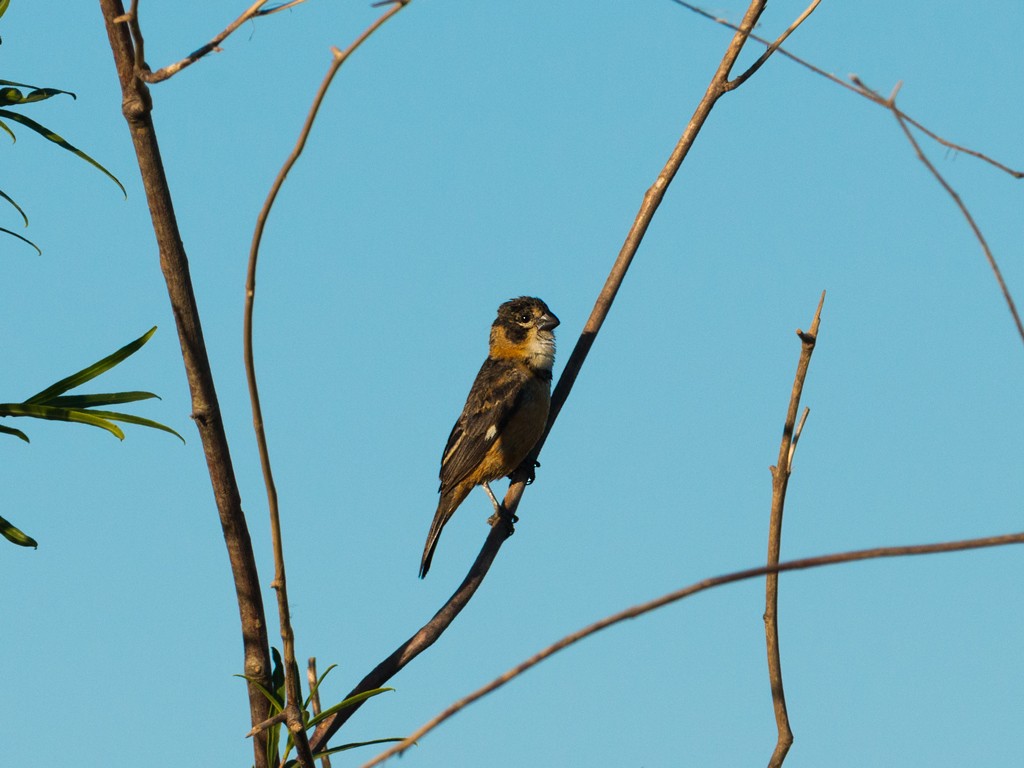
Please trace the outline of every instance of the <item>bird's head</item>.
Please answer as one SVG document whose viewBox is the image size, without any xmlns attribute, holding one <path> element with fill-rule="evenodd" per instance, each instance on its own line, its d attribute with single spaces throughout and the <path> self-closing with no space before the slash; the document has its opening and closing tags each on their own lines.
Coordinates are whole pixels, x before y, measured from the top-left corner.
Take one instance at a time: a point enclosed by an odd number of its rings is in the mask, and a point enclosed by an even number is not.
<svg viewBox="0 0 1024 768">
<path fill-rule="evenodd" d="M 542 300 L 532 297 L 520 297 L 506 302 L 499 307 L 496 319 L 492 325 L 490 339 L 490 357 L 522 360 L 533 369 L 550 371 L 554 363 L 555 345 L 553 329 L 559 325 L 559 321 Z"/>
</svg>

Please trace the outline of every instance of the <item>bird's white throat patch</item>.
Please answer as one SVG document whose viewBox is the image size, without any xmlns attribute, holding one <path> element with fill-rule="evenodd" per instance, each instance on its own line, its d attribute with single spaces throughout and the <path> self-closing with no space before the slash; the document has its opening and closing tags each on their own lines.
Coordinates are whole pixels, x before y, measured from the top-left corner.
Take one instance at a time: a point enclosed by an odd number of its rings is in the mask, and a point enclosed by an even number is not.
<svg viewBox="0 0 1024 768">
<path fill-rule="evenodd" d="M 528 342 L 527 351 L 528 363 L 533 369 L 552 370 L 555 354 L 555 342 L 553 334 L 549 331 L 541 331 L 532 333 Z"/>
</svg>

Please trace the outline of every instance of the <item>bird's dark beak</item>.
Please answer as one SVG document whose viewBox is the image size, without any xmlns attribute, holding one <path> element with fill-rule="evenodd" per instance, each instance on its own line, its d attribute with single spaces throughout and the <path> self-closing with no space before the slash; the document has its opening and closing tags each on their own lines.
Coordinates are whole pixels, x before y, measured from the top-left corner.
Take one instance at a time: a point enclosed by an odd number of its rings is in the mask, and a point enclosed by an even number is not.
<svg viewBox="0 0 1024 768">
<path fill-rule="evenodd" d="M 552 313 L 548 311 L 539 318 L 538 328 L 541 330 L 551 330 L 558 326 L 560 323 L 559 319 Z"/>
</svg>

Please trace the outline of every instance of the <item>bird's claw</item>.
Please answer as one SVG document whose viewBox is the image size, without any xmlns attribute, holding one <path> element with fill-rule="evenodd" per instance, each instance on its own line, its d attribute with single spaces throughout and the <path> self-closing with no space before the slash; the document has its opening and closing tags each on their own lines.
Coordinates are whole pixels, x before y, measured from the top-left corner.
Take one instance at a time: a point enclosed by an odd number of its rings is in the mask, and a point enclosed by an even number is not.
<svg viewBox="0 0 1024 768">
<path fill-rule="evenodd" d="M 535 460 L 523 462 L 509 477 L 514 483 L 518 479 L 522 479 L 526 485 L 531 485 L 535 479 L 535 469 L 541 466 L 540 462 Z"/>
<path fill-rule="evenodd" d="M 490 526 L 494 526 L 500 523 L 504 523 L 507 528 L 508 535 L 512 535 L 515 531 L 514 526 L 519 520 L 518 516 L 513 514 L 510 516 L 503 504 L 500 511 L 496 511 L 487 521 Z"/>
</svg>

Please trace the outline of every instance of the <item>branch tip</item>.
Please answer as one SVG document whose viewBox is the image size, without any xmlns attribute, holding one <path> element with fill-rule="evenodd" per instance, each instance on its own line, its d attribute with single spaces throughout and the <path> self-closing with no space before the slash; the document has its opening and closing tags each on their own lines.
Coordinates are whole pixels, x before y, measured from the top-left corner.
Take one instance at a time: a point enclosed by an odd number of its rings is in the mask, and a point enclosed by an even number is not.
<svg viewBox="0 0 1024 768">
<path fill-rule="evenodd" d="M 904 81 L 900 80 L 895 85 L 892 90 L 890 95 L 886 102 L 887 106 L 894 107 L 895 105 L 895 100 L 898 93 L 902 87 Z"/>
</svg>

